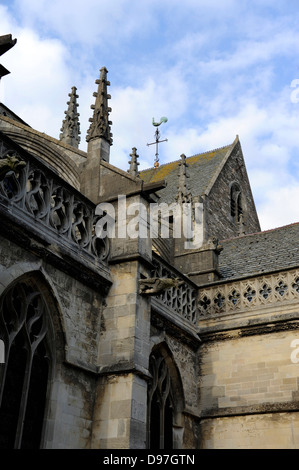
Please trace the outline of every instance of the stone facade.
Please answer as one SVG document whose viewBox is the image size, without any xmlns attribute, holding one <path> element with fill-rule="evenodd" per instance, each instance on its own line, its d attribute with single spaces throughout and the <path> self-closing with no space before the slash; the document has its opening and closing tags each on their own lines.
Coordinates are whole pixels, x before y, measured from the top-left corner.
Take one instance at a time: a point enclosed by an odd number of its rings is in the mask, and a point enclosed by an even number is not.
<svg viewBox="0 0 299 470">
<path fill-rule="evenodd" d="M 5 361 L 0 364 L 0 448 L 95 449 L 207 449 L 299 448 L 298 389 L 299 303 L 299 223 L 261 233 L 239 139 L 225 147 L 189 157 L 183 155 L 174 162 L 139 172 L 137 148 L 132 149 L 128 172 L 115 168 L 109 161 L 111 139 L 107 86 L 107 70 L 102 68 L 88 139 L 88 152 L 78 150 L 79 132 L 71 133 L 78 121 L 75 86 L 60 140 L 35 131 L 4 105 L 0 105 L 0 336 L 5 348 Z M 169 238 L 150 237 L 151 204 L 174 202 L 181 211 L 187 202 L 192 210 L 192 224 L 196 223 L 196 207 L 201 218 L 200 244 L 190 248 L 185 237 L 175 238 L 175 216 L 162 214 L 158 221 L 158 231 L 166 223 L 170 224 Z M 97 230 L 107 228 L 109 210 L 113 211 L 116 236 L 100 237 Z M 128 229 L 137 226 L 145 236 L 131 236 Z M 131 207 L 144 208 L 133 214 Z"/>
</svg>

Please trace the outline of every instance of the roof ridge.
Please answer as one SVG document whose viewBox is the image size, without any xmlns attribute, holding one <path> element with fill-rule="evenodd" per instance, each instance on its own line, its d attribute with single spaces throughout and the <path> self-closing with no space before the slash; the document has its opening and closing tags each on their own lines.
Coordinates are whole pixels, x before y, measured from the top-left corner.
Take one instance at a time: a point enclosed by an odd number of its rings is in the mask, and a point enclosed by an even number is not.
<svg viewBox="0 0 299 470">
<path fill-rule="evenodd" d="M 221 243 L 224 242 L 239 239 L 244 239 L 242 238 L 253 236 L 266 234 L 270 232 L 275 232 L 273 231 L 284 229 L 293 226 L 298 225 L 299 227 L 299 222 L 296 222 L 292 223 L 281 226 L 275 228 L 269 229 L 263 231 L 250 233 L 229 238 L 220 240 Z"/>
<path fill-rule="evenodd" d="M 233 141 L 233 143 L 222 146 L 217 148 L 192 155 L 188 157 L 186 157 L 186 161 L 187 160 L 194 157 L 207 154 L 220 150 L 227 148 L 233 145 L 234 143 Z M 170 164 L 180 162 L 180 159 L 176 160 L 175 160 L 159 165 L 159 170 L 162 166 L 163 167 Z M 140 173 L 151 170 L 152 170 L 156 169 L 154 167 L 150 167 L 140 171 Z"/>
<path fill-rule="evenodd" d="M 203 155 L 209 153 L 210 153 L 227 148 L 233 145 L 234 143 L 234 142 L 230 144 L 229 144 L 219 147 L 215 148 L 211 150 L 195 154 L 191 156 L 187 157 L 187 159 L 190 158 L 197 157 L 195 156 Z"/>
</svg>

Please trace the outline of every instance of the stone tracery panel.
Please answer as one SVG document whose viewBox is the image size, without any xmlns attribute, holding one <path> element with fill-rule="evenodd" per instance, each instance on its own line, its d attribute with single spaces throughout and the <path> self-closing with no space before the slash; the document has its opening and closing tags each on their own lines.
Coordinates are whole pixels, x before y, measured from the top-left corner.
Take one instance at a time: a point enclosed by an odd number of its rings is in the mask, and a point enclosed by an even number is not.
<svg viewBox="0 0 299 470">
<path fill-rule="evenodd" d="M 273 303 L 289 303 L 299 300 L 299 269 L 294 269 L 287 272 L 282 272 L 254 278 L 250 279 L 236 281 L 222 285 L 200 288 L 198 300 L 199 314 L 200 318 L 227 314 L 232 312 L 243 311 L 269 305 Z"/>
<path fill-rule="evenodd" d="M 197 296 L 197 290 L 190 281 L 189 285 L 186 279 L 179 287 L 172 287 L 166 290 L 157 296 L 160 301 L 170 309 L 190 322 L 191 324 L 196 325 L 198 319 Z M 159 259 L 154 256 L 153 263 L 155 267 L 151 277 L 158 278 L 175 278 L 178 276 Z"/>
<path fill-rule="evenodd" d="M 42 163 L 26 153 L 19 153 L 0 138 L 0 164 L 8 159 L 13 157 L 24 164 L 18 168 L 3 168 L 0 183 L 0 199 L 8 201 L 12 210 L 21 210 L 28 217 L 33 219 L 34 223 L 41 223 L 50 232 L 54 233 L 69 243 L 73 244 L 101 261 L 106 261 L 109 253 L 109 239 L 98 240 L 95 231 L 96 222 L 102 217 L 95 214 L 95 206 L 57 176 Z"/>
</svg>

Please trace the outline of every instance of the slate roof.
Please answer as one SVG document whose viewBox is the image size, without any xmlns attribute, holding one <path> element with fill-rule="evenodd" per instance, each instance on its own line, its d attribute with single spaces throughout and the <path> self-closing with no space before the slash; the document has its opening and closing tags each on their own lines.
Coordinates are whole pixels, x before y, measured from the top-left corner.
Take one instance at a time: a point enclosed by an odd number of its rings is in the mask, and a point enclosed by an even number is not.
<svg viewBox="0 0 299 470">
<path fill-rule="evenodd" d="M 193 196 L 197 196 L 203 194 L 216 172 L 218 167 L 220 166 L 228 152 L 232 150 L 235 143 L 210 151 L 186 158 L 187 168 L 187 174 L 189 177 L 187 183 Z M 178 190 L 178 166 L 181 160 L 178 160 L 173 162 L 161 165 L 157 168 L 152 168 L 144 170 L 140 172 L 140 178 L 147 183 L 155 182 L 161 180 L 166 180 L 167 184 L 167 187 L 158 193 L 165 202 L 169 203 L 174 201 Z"/>
<path fill-rule="evenodd" d="M 299 265 L 299 223 L 296 223 L 274 229 L 221 241 L 220 243 L 223 247 L 223 251 L 219 254 L 219 269 L 222 279 L 231 279 L 272 271 L 281 270 Z"/>
</svg>

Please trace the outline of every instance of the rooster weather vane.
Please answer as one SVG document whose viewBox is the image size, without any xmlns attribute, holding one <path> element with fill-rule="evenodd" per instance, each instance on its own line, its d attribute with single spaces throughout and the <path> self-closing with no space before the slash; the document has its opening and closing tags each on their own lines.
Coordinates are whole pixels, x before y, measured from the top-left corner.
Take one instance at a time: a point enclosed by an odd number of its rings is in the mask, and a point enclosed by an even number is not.
<svg viewBox="0 0 299 470">
<path fill-rule="evenodd" d="M 162 142 L 168 141 L 168 139 L 160 140 L 159 141 L 160 136 L 159 127 L 162 123 L 166 123 L 168 121 L 167 117 L 161 117 L 160 120 L 160 122 L 155 122 L 154 118 L 152 118 L 152 125 L 156 127 L 155 138 L 156 138 L 155 142 L 154 142 L 147 144 L 147 146 L 154 145 L 152 144 L 156 144 L 156 151 L 154 165 L 155 168 L 158 168 L 159 164 L 158 144 Z"/>
</svg>

